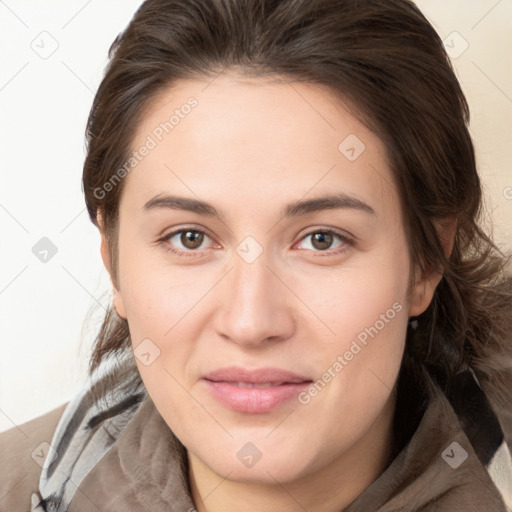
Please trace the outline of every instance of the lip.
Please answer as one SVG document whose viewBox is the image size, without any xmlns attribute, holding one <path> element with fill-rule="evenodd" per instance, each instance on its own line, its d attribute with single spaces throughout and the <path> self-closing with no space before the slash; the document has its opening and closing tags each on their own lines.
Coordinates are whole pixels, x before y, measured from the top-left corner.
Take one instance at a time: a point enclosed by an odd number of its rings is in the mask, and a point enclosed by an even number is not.
<svg viewBox="0 0 512 512">
<path fill-rule="evenodd" d="M 216 370 L 205 375 L 202 379 L 210 393 L 224 406 L 235 411 L 255 414 L 269 412 L 296 396 L 313 382 L 310 378 L 284 370 L 273 368 L 262 368 L 250 370 L 237 367 L 230 367 Z"/>
</svg>

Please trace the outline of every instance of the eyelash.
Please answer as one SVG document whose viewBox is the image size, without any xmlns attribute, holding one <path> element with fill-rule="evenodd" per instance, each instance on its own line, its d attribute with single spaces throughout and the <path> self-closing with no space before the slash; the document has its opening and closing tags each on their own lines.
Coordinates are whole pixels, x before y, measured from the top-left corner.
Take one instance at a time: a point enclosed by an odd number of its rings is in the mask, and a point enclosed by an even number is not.
<svg viewBox="0 0 512 512">
<path fill-rule="evenodd" d="M 341 250 L 339 249 L 331 251 L 327 250 L 323 251 L 317 250 L 318 251 L 313 251 L 315 256 L 327 257 L 333 255 L 340 255 L 347 251 L 349 247 L 354 245 L 354 241 L 350 238 L 332 229 L 316 229 L 305 234 L 300 240 L 301 241 L 314 234 L 320 233 L 325 234 L 331 234 L 339 238 L 343 244 Z M 163 246 L 165 250 L 181 256 L 189 257 L 197 257 L 200 249 L 183 251 L 176 249 L 169 245 L 168 241 L 176 235 L 184 232 L 191 231 L 205 235 L 211 238 L 204 230 L 191 227 L 185 227 L 167 234 L 158 240 Z"/>
</svg>

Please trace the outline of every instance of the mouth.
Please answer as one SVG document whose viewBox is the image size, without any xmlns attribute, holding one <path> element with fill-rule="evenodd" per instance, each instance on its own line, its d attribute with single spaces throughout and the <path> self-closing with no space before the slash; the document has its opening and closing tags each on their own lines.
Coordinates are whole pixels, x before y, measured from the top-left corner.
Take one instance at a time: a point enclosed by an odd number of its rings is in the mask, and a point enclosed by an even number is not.
<svg viewBox="0 0 512 512">
<path fill-rule="evenodd" d="M 272 368 L 265 368 L 250 370 L 234 367 L 217 370 L 206 375 L 202 380 L 210 394 L 222 405 L 233 411 L 254 414 L 259 414 L 272 411 L 295 397 L 313 382 L 310 378 L 306 377 L 284 370 Z"/>
</svg>

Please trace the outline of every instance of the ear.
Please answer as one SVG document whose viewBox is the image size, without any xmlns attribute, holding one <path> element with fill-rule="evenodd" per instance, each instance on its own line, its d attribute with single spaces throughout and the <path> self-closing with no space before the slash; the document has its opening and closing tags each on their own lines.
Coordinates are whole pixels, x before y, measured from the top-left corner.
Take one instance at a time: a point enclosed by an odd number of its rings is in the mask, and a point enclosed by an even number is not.
<svg viewBox="0 0 512 512">
<path fill-rule="evenodd" d="M 432 269 L 423 276 L 417 276 L 412 292 L 409 313 L 409 317 L 419 316 L 426 310 L 431 302 L 436 289 L 442 278 L 442 269 L 440 272 Z M 457 217 L 451 217 L 435 221 L 436 227 L 440 241 L 446 256 L 449 257 L 452 252 L 457 225 Z"/>
<path fill-rule="evenodd" d="M 112 276 L 112 269 L 109 246 L 101 218 L 101 214 L 99 212 L 97 216 L 98 221 L 98 225 L 100 228 L 101 239 L 100 252 L 103 263 L 109 275 L 113 287 L 114 305 L 115 310 L 120 317 L 126 319 L 126 312 L 122 296 L 120 291 L 117 287 Z"/>
</svg>

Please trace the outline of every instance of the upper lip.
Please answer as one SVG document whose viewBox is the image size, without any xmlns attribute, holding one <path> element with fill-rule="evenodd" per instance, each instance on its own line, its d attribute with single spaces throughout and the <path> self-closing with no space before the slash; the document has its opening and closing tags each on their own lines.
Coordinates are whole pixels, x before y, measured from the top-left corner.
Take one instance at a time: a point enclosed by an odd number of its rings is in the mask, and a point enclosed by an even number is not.
<svg viewBox="0 0 512 512">
<path fill-rule="evenodd" d="M 226 367 L 208 373 L 203 378 L 210 381 L 219 382 L 238 382 L 258 384 L 279 383 L 297 383 L 310 382 L 311 379 L 286 370 L 275 368 L 267 368 L 247 369 L 239 367 Z"/>
</svg>

